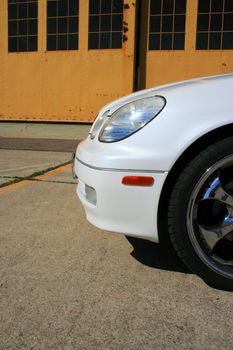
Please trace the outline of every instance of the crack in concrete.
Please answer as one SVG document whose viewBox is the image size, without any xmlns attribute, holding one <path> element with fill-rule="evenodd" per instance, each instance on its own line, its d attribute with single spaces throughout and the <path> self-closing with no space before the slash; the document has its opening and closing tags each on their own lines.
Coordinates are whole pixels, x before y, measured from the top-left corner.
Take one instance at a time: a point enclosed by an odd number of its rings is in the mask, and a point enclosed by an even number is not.
<svg viewBox="0 0 233 350">
<path fill-rule="evenodd" d="M 41 181 L 46 182 L 46 181 L 46 180 L 41 179 L 37 179 L 35 178 L 46 174 L 51 171 L 55 170 L 59 168 L 72 163 L 71 161 L 68 161 L 61 164 L 57 165 L 53 167 L 50 167 L 44 170 L 36 172 L 29 176 L 22 177 L 14 176 L 16 177 L 4 176 L 0 176 L 3 178 L 12 178 L 12 181 L 7 182 L 2 184 L 0 184 L 0 188 L 2 188 L 19 182 L 26 181 Z M 47 182 L 59 182 L 54 180 L 52 181 L 47 181 Z M 63 182 L 66 183 L 68 182 Z"/>
</svg>

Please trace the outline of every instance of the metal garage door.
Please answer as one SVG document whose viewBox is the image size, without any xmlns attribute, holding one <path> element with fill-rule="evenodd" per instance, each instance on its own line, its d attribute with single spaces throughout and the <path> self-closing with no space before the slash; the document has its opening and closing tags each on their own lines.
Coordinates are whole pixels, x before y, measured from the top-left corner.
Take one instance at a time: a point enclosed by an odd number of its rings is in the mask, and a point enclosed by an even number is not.
<svg viewBox="0 0 233 350">
<path fill-rule="evenodd" d="M 41 120 L 64 121 L 93 121 L 99 108 L 108 102 L 123 95 L 130 93 L 133 89 L 134 59 L 135 7 L 134 0 L 24 0 L 5 0 L 0 2 L 0 61 L 1 81 L 0 92 L 1 96 L 0 115 L 1 120 Z"/>
<path fill-rule="evenodd" d="M 0 120 L 15 120 L 70 121 L 86 122 L 94 120 L 99 109 L 105 104 L 119 97 L 130 93 L 134 90 L 195 77 L 229 72 L 233 71 L 233 0 L 25 0 L 0 0 L 0 72 L 1 76 L 0 93 L 1 98 L 0 111 Z"/>
</svg>

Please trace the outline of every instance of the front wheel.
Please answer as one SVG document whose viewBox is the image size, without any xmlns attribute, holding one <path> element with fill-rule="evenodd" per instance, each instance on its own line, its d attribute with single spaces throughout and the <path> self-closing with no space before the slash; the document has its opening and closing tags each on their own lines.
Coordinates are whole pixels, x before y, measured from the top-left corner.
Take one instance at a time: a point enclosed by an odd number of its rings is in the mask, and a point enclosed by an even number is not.
<svg viewBox="0 0 233 350">
<path fill-rule="evenodd" d="M 217 288 L 228 290 L 233 290 L 233 138 L 226 138 L 208 147 L 197 155 L 184 167 L 175 183 L 171 193 L 168 208 L 168 231 L 173 245 L 178 254 L 189 268 L 195 273 L 202 277 L 207 283 Z"/>
</svg>

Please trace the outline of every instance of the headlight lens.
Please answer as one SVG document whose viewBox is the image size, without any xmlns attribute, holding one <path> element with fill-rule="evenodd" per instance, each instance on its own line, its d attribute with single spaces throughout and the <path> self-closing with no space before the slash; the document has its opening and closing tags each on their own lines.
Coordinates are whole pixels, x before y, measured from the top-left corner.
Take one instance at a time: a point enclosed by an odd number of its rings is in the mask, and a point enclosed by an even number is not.
<svg viewBox="0 0 233 350">
<path fill-rule="evenodd" d="M 115 111 L 109 119 L 104 125 L 100 133 L 99 140 L 102 142 L 114 142 L 122 140 L 128 137 L 142 128 L 157 116 L 165 106 L 166 102 L 164 98 L 160 96 L 153 96 L 151 97 L 145 98 L 131 102 L 122 107 Z"/>
<path fill-rule="evenodd" d="M 89 134 L 91 139 L 94 139 L 97 133 L 105 121 L 109 114 L 109 110 L 107 111 L 100 116 L 98 117 L 97 118 L 92 127 L 90 130 Z"/>
</svg>

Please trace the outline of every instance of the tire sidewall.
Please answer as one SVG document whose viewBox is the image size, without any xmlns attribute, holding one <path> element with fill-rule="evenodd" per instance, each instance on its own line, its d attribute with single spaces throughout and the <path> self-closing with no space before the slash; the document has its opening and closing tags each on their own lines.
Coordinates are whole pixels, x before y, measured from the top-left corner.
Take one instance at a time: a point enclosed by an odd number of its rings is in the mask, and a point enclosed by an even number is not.
<svg viewBox="0 0 233 350">
<path fill-rule="evenodd" d="M 182 170 L 172 190 L 169 202 L 168 217 L 168 229 L 171 239 L 173 245 L 182 259 L 190 269 L 204 279 L 209 284 L 217 288 L 229 290 L 233 290 L 233 279 L 228 278 L 221 275 L 213 270 L 204 263 L 198 255 L 190 239 L 186 221 L 190 198 L 199 181 L 209 168 L 224 158 L 232 154 L 233 144 L 233 138 L 226 138 L 211 145 L 197 154 Z"/>
</svg>

